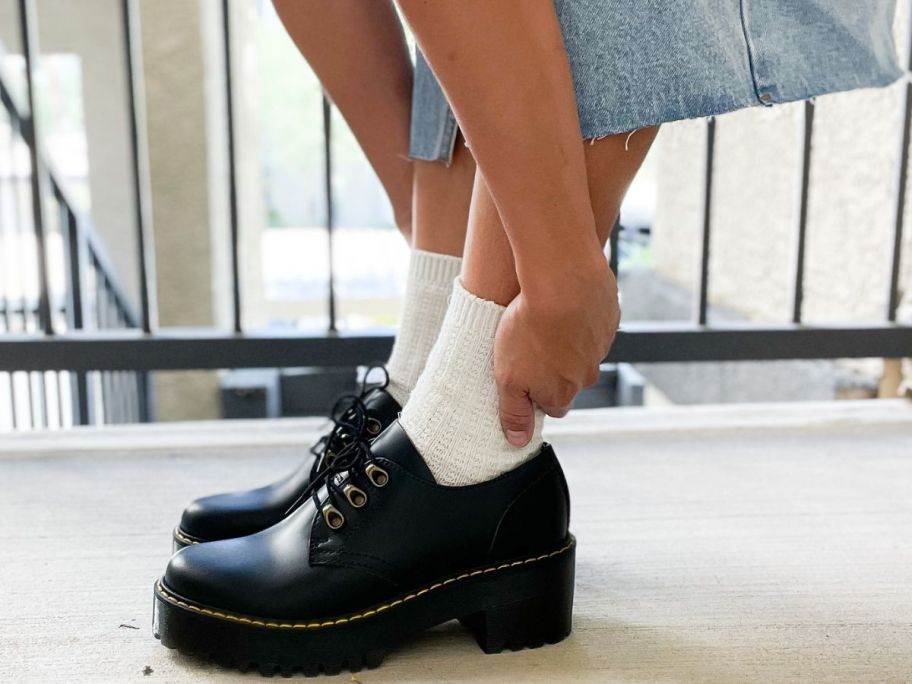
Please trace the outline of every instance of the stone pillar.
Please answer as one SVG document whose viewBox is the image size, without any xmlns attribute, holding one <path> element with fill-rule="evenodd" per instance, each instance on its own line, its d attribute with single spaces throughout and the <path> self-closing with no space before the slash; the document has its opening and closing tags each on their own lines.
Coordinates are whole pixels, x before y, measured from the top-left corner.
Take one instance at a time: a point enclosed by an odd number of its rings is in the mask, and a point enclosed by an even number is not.
<svg viewBox="0 0 912 684">
<path fill-rule="evenodd" d="M 207 62 L 216 46 L 204 39 L 205 3 L 182 0 L 142 0 L 141 19 L 156 266 L 160 326 L 207 327 L 225 324 L 219 313 L 226 308 L 216 302 L 227 295 L 225 288 L 214 289 L 214 274 L 224 269 L 225 250 L 214 248 L 225 243 L 227 227 L 223 216 L 212 211 L 209 182 L 218 159 L 212 154 L 207 105 Z M 161 420 L 205 419 L 219 417 L 217 375 L 212 372 L 156 373 L 157 418 Z"/>
</svg>

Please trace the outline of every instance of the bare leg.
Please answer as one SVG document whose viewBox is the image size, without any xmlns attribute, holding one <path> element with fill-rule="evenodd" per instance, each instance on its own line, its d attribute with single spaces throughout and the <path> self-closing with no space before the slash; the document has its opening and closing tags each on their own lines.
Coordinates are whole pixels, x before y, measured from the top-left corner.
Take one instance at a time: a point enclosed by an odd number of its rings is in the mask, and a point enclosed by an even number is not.
<svg viewBox="0 0 912 684">
<path fill-rule="evenodd" d="M 521 345 L 521 335 L 529 334 L 523 318 L 517 315 L 517 305 L 524 300 L 514 264 L 512 247 L 483 177 L 476 176 L 461 287 L 455 285 L 438 338 L 424 370 L 400 416 L 400 422 L 439 483 L 459 486 L 484 481 L 514 468 L 539 452 L 543 411 L 548 410 L 526 392 L 519 391 L 505 399 L 496 379 L 498 366 L 525 371 L 535 367 L 537 347 L 529 354 Z M 656 129 L 639 130 L 626 151 L 624 134 L 603 139 L 590 146 L 582 141 L 575 143 L 585 149 L 588 186 L 597 224 L 589 238 L 601 245 L 607 238 L 624 194 L 648 150 Z M 571 315 L 548 332 L 557 343 L 547 352 L 556 356 L 574 355 L 579 331 Z M 585 293 L 575 300 L 556 298 L 555 308 L 573 311 L 593 305 Z M 501 331 L 506 327 L 515 332 L 505 345 Z M 565 404 L 544 394 L 545 401 L 552 400 L 552 412 Z M 534 315 L 526 319 L 540 325 Z"/>
<path fill-rule="evenodd" d="M 451 164 L 447 166 L 438 162 L 414 161 L 414 198 L 413 207 L 414 225 L 413 248 L 421 250 L 455 256 L 463 256 L 469 213 L 469 207 L 475 173 L 475 162 L 470 151 L 463 145 L 461 133 L 457 139 Z"/>
<path fill-rule="evenodd" d="M 461 279 L 466 289 L 480 297 L 506 306 L 520 293 L 520 286 L 516 273 L 512 249 L 496 207 L 479 171 L 474 187 L 469 221 L 469 230 Z M 590 199 L 595 219 L 595 227 L 599 242 L 603 247 L 618 216 L 623 198 L 657 134 L 658 127 L 637 130 L 633 135 L 623 134 L 610 136 L 591 143 L 583 141 Z"/>
<path fill-rule="evenodd" d="M 276 10 L 293 40 L 346 120 L 380 180 L 391 202 L 397 224 L 405 237 L 410 240 L 412 226 L 412 196 L 413 168 L 408 156 L 413 69 L 402 27 L 392 3 L 387 0 L 274 0 Z"/>
<path fill-rule="evenodd" d="M 594 207 L 588 193 L 588 174 L 569 62 L 552 0 L 526 0 L 520 3 L 496 3 L 485 0 L 462 0 L 457 3 L 398 0 L 428 61 L 448 97 L 480 169 L 512 249 L 514 268 L 520 288 L 497 328 L 494 358 L 494 374 L 499 394 L 503 428 L 511 444 L 520 448 L 533 433 L 532 401 L 551 416 L 564 416 L 578 390 L 598 379 L 598 364 L 612 345 L 619 318 L 616 285 L 599 243 Z"/>
<path fill-rule="evenodd" d="M 519 447 L 533 439 L 540 421 L 536 419 L 536 404 L 549 415 L 560 417 L 568 411 L 578 387 L 567 381 L 554 382 L 548 391 L 533 396 L 518 383 L 509 381 L 510 377 L 534 377 L 536 373 L 542 373 L 541 360 L 517 343 L 521 339 L 534 339 L 536 329 L 538 340 L 547 335 L 551 352 L 539 352 L 542 357 L 557 353 L 566 358 L 580 358 L 578 319 L 592 314 L 593 304 L 584 292 L 572 299 L 559 292 L 546 301 L 548 316 L 544 317 L 520 295 L 521 289 L 512 254 L 512 248 L 490 194 L 482 181 L 476 184 L 462 280 L 467 290 L 484 299 L 489 299 L 508 307 L 500 324 L 494 350 L 494 370 L 498 380 L 500 421 L 509 442 Z M 638 130 L 625 150 L 626 134 L 611 136 L 585 146 L 588 189 L 595 219 L 596 238 L 603 248 L 618 215 L 623 197 L 657 133 L 657 128 Z M 612 301 L 617 301 L 616 280 L 609 272 L 607 279 Z M 597 369 L 594 365 L 584 384 L 592 384 L 597 378 Z M 531 348 L 539 350 L 537 339 Z"/>
<path fill-rule="evenodd" d="M 408 157 L 413 68 L 397 14 L 390 0 L 273 0 L 287 30 L 348 123 L 380 180 L 390 200 L 400 231 L 416 249 L 455 256 L 462 256 L 475 162 L 459 137 L 457 141 L 452 162 L 449 166 L 436 162 L 410 161 Z"/>
</svg>

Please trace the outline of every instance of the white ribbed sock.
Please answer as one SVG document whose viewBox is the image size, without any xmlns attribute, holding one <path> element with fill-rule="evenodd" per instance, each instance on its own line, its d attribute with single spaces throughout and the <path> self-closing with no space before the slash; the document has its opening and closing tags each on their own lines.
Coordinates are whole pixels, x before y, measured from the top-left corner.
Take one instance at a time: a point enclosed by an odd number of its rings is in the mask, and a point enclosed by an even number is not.
<svg viewBox="0 0 912 684">
<path fill-rule="evenodd" d="M 528 446 L 518 448 L 510 445 L 503 434 L 499 419 L 497 390 L 493 372 L 493 352 L 495 332 L 505 308 L 493 302 L 479 298 L 464 289 L 458 279 L 454 282 L 449 306 L 438 338 L 428 359 L 426 367 L 400 416 L 400 422 L 423 457 L 439 484 L 459 486 L 485 481 L 510 470 L 537 454 L 542 444 L 543 412 L 536 408 L 534 437 Z"/>
<path fill-rule="evenodd" d="M 391 355 L 386 367 L 390 378 L 388 390 L 400 405 L 405 405 L 423 370 L 443 322 L 453 281 L 460 273 L 462 258 L 419 250 L 412 250 L 401 319 Z"/>
</svg>

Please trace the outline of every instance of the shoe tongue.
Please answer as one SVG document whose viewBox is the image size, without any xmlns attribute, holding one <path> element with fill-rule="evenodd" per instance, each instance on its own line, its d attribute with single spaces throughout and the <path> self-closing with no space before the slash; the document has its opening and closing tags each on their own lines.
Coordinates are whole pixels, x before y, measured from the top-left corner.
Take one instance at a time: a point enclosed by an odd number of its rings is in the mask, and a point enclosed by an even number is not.
<svg viewBox="0 0 912 684">
<path fill-rule="evenodd" d="M 384 389 L 380 388 L 374 388 L 367 393 L 363 400 L 366 407 L 371 416 L 377 419 L 384 428 L 397 419 L 401 407 L 391 394 Z"/>
<path fill-rule="evenodd" d="M 433 483 L 437 483 L 421 455 L 418 451 L 398 420 L 394 420 L 371 445 L 371 453 L 374 458 L 381 458 L 395 463 L 420 479 Z"/>
</svg>

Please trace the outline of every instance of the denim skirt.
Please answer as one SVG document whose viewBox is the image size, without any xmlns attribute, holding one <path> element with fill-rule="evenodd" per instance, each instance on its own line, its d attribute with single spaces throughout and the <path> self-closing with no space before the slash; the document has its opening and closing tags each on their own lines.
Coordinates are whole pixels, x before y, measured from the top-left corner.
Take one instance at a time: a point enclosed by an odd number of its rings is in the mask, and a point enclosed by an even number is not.
<svg viewBox="0 0 912 684">
<path fill-rule="evenodd" d="M 554 0 L 573 77 L 582 136 L 591 139 L 670 121 L 714 115 L 752 106 L 770 106 L 833 92 L 887 85 L 901 76 L 892 34 L 895 0 Z M 422 55 L 417 54 L 411 126 L 410 155 L 416 159 L 449 162 L 458 128 L 445 96 Z"/>
</svg>

